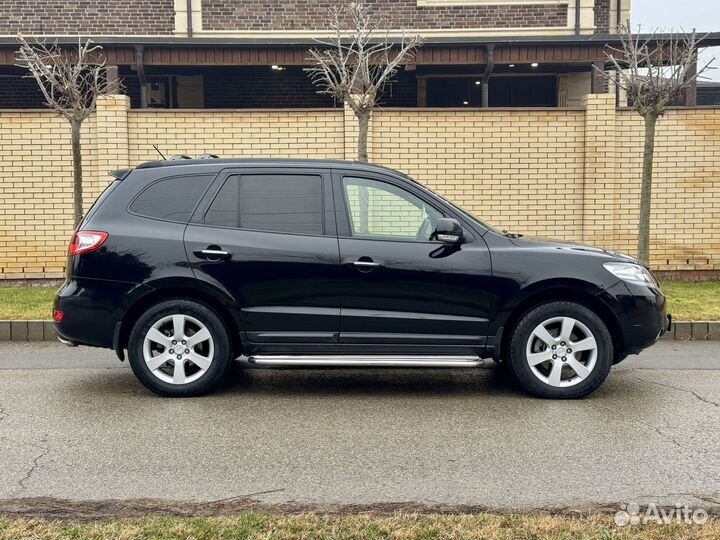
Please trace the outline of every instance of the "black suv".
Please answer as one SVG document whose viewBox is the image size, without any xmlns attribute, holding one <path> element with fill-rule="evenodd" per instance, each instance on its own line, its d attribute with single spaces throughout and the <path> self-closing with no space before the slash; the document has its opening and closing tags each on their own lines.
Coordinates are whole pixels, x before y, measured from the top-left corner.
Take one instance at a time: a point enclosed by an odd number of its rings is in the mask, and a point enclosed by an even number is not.
<svg viewBox="0 0 720 540">
<path fill-rule="evenodd" d="M 663 294 L 654 276 L 634 258 L 600 249 L 564 243 L 526 239 L 496 230 L 400 173 L 378 166 L 343 161 L 199 159 L 152 162 L 113 173 L 115 179 L 86 216 L 70 244 L 66 281 L 55 299 L 54 319 L 62 343 L 113 348 L 122 361 L 126 350 L 134 373 L 150 390 L 169 397 L 203 394 L 218 384 L 234 359 L 244 354 L 251 363 L 278 366 L 340 366 L 477 367 L 488 357 L 505 365 L 527 390 L 540 397 L 575 398 L 592 393 L 606 379 L 611 365 L 655 343 L 669 325 Z"/>
</svg>

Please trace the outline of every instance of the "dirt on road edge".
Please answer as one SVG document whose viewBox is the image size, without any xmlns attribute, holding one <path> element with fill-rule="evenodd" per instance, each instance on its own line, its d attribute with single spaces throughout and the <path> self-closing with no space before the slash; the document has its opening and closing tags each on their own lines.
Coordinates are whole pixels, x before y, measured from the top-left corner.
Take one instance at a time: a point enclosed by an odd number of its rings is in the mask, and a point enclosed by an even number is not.
<svg viewBox="0 0 720 540">
<path fill-rule="evenodd" d="M 190 502 L 150 499 L 80 501 L 42 497 L 0 500 L 0 516 L 16 518 L 37 518 L 82 521 L 90 521 L 109 518 L 136 518 L 150 516 L 174 516 L 217 517 L 238 515 L 247 512 L 287 515 L 308 514 L 306 513 L 338 515 L 367 514 L 382 516 L 398 513 L 443 514 L 543 514 L 581 517 L 596 514 L 614 514 L 620 507 L 620 503 L 580 503 L 565 507 L 509 508 L 503 509 L 472 505 L 431 505 L 414 502 L 393 502 L 370 504 L 312 504 L 291 502 L 278 504 L 265 503 L 251 497 L 244 497 L 204 502 Z M 693 496 L 697 505 L 701 505 L 710 515 L 720 516 L 720 501 L 713 498 Z"/>
</svg>

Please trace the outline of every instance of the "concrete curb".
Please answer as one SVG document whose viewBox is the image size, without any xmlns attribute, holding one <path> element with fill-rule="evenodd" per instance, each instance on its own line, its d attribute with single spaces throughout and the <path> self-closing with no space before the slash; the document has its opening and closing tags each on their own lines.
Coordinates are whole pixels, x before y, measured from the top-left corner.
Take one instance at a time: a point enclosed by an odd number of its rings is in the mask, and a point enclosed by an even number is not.
<svg viewBox="0 0 720 540">
<path fill-rule="evenodd" d="M 4 320 L 0 322 L 0 342 L 5 342 L 9 341 L 16 342 L 26 342 L 57 341 L 57 335 L 53 325 L 53 321 L 45 320 L 20 320 L 10 321 Z"/>
<path fill-rule="evenodd" d="M 0 321 L 0 342 L 26 342 L 55 341 L 57 337 L 52 321 L 44 320 L 27 320 L 9 321 Z M 707 340 L 720 341 L 720 321 L 673 321 L 672 331 L 666 333 L 661 339 L 666 340 L 691 341 L 702 341 Z"/>
</svg>

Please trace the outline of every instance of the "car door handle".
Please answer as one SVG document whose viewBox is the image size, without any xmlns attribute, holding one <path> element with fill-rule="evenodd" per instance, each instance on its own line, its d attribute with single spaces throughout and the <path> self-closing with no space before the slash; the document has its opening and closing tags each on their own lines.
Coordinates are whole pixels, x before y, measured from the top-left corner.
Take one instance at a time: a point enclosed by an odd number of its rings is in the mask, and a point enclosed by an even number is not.
<svg viewBox="0 0 720 540">
<path fill-rule="evenodd" d="M 209 246 L 208 248 L 192 252 L 198 257 L 210 260 L 214 260 L 227 259 L 232 255 L 230 253 L 214 246 Z"/>
<path fill-rule="evenodd" d="M 372 261 L 359 260 L 352 263 L 354 266 L 368 268 L 373 268 L 382 266 L 381 263 L 376 262 Z"/>
</svg>

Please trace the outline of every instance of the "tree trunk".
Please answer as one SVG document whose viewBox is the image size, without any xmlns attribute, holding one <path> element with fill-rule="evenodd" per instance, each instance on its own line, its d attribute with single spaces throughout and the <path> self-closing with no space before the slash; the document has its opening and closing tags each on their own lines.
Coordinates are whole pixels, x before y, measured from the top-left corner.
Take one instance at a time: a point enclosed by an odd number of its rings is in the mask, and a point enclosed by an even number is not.
<svg viewBox="0 0 720 540">
<path fill-rule="evenodd" d="M 643 160 L 642 185 L 640 203 L 640 211 L 638 229 L 638 258 L 644 263 L 649 264 L 650 241 L 650 225 L 652 186 L 655 133 L 658 116 L 653 113 L 648 113 L 645 117 L 645 136 Z"/>
<path fill-rule="evenodd" d="M 77 121 L 71 121 L 72 154 L 73 156 L 73 193 L 74 215 L 74 226 L 76 229 L 83 217 L 83 197 L 82 174 L 82 164 L 81 141 L 80 133 L 81 129 L 81 122 Z"/>
<path fill-rule="evenodd" d="M 358 161 L 364 162 L 368 162 L 368 138 L 369 124 L 372 112 L 372 109 L 368 109 L 356 114 L 359 122 L 358 147 Z"/>
</svg>

